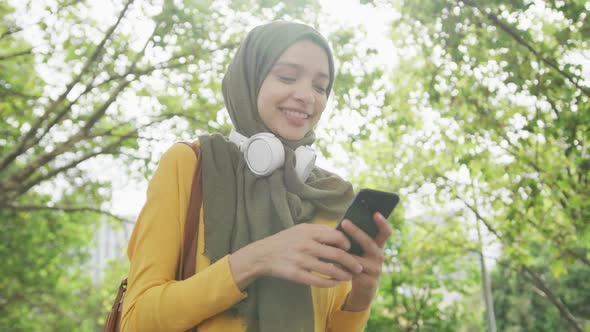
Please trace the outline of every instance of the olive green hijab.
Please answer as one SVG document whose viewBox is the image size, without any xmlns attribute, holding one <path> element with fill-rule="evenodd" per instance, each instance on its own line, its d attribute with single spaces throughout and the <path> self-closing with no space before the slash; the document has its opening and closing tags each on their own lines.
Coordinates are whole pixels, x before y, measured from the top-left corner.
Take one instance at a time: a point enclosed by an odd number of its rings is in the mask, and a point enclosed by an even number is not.
<svg viewBox="0 0 590 332">
<path fill-rule="evenodd" d="M 304 184 L 295 173 L 294 151 L 298 146 L 312 144 L 315 140 L 315 133 L 311 130 L 301 141 L 289 141 L 280 138 L 285 147 L 285 165 L 267 177 L 258 177 L 251 173 L 237 146 L 218 134 L 200 137 L 202 150 L 204 205 L 205 254 L 214 262 L 252 242 L 262 239 L 300 223 L 311 221 L 314 216 L 321 212 L 335 218 L 341 216 L 352 199 L 352 186 L 338 176 L 316 167 Z M 249 137 L 260 132 L 270 132 L 258 115 L 257 104 L 258 93 L 264 79 L 280 55 L 295 42 L 304 39 L 313 41 L 325 50 L 329 59 L 330 82 L 327 91 L 331 90 L 334 74 L 333 58 L 327 42 L 316 30 L 303 24 L 280 22 L 274 22 L 254 28 L 248 35 L 241 45 L 229 66 L 222 82 L 224 101 L 234 126 L 239 133 Z M 274 332 L 279 331 L 314 331 L 314 312 L 310 287 L 281 279 L 269 277 L 260 277 L 247 288 L 248 297 L 233 308 L 247 325 L 248 331 Z"/>
</svg>

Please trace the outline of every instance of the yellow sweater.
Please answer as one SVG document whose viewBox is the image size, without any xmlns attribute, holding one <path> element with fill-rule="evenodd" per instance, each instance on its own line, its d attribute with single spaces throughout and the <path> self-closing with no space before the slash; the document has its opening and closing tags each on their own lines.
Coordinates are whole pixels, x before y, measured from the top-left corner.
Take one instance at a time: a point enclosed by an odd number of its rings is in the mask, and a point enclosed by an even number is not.
<svg viewBox="0 0 590 332">
<path fill-rule="evenodd" d="M 130 261 L 129 284 L 123 305 L 122 331 L 183 331 L 197 325 L 199 332 L 221 332 L 244 331 L 244 326 L 239 318 L 226 313 L 228 309 L 248 296 L 247 292 L 241 292 L 234 281 L 227 256 L 212 264 L 204 253 L 204 236 L 203 209 L 201 209 L 201 221 L 199 228 L 196 274 L 187 280 L 176 281 L 175 276 L 182 243 L 185 220 L 194 172 L 197 161 L 191 148 L 183 144 L 175 144 L 164 154 L 148 188 L 146 201 L 129 241 L 128 254 Z M 312 287 L 315 323 L 315 332 L 327 331 L 340 332 L 362 331 L 368 318 L 369 309 L 359 312 L 349 312 L 340 310 L 350 289 L 350 281 L 333 288 L 324 289 Z M 318 217 L 312 222 L 335 225 L 336 221 Z"/>
</svg>

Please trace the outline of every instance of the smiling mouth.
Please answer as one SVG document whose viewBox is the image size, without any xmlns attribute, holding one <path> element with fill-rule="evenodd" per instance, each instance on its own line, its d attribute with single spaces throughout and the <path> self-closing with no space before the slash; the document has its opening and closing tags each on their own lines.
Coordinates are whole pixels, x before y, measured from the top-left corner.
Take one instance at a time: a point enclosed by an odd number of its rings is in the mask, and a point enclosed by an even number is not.
<svg viewBox="0 0 590 332">
<path fill-rule="evenodd" d="M 293 117 L 301 119 L 306 119 L 310 118 L 310 115 L 306 113 L 289 109 L 286 109 L 282 108 L 281 110 L 287 115 Z"/>
</svg>

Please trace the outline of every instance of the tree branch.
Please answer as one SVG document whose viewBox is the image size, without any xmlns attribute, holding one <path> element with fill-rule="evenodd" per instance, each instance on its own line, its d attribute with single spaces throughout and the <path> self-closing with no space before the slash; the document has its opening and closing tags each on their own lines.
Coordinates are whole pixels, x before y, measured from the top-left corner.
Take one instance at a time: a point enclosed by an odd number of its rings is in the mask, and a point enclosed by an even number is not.
<svg viewBox="0 0 590 332">
<path fill-rule="evenodd" d="M 42 116 L 32 125 L 30 130 L 21 138 L 20 143 L 14 150 L 6 155 L 0 162 L 0 172 L 2 171 L 19 156 L 39 141 L 34 139 L 37 132 L 41 127 L 46 119 L 55 112 L 56 108 L 64 101 L 69 93 L 73 88 L 81 79 L 93 62 L 96 61 L 103 50 L 106 43 L 111 37 L 115 30 L 117 28 L 129 7 L 133 2 L 135 0 L 128 0 L 114 25 L 109 28 L 102 40 L 97 46 L 92 56 L 88 59 L 80 72 L 66 87 L 65 91 L 53 102 L 49 105 Z"/>
<path fill-rule="evenodd" d="M 1 61 L 13 58 L 32 54 L 32 49 L 28 49 L 15 53 L 11 54 L 3 55 L 0 56 L 0 61 Z"/>
<path fill-rule="evenodd" d="M 556 71 L 563 76 L 587 96 L 590 97 L 590 90 L 582 86 L 578 83 L 579 79 L 572 76 L 559 68 L 555 62 L 542 56 L 534 47 L 527 42 L 511 27 L 503 22 L 495 15 L 490 12 L 486 13 L 478 4 L 471 0 L 461 0 L 458 2 L 462 2 L 470 6 L 475 8 L 484 15 L 498 27 L 507 33 L 519 44 L 523 46 L 548 66 Z"/>
<path fill-rule="evenodd" d="M 187 64 L 178 62 L 176 63 L 171 62 L 170 60 L 176 60 L 191 54 L 179 54 L 172 57 L 169 61 L 156 64 L 154 66 L 141 70 L 136 71 L 135 67 L 140 55 L 144 52 L 147 45 L 150 39 L 149 39 L 144 46 L 142 52 L 139 52 L 134 62 L 124 74 L 113 76 L 95 85 L 88 85 L 84 91 L 58 113 L 40 136 L 36 140 L 37 143 L 47 134 L 52 127 L 56 124 L 65 116 L 80 97 L 86 94 L 93 89 L 112 82 L 125 79 L 130 74 L 140 77 L 147 75 L 156 70 L 169 69 L 185 66 Z M 177 115 L 186 117 L 186 115 L 180 113 Z"/>
<path fill-rule="evenodd" d="M 125 140 L 131 138 L 135 132 L 135 129 L 126 134 L 122 136 L 117 140 L 108 145 L 99 151 L 95 152 L 85 155 L 78 159 L 76 159 L 65 165 L 61 167 L 52 170 L 46 174 L 35 178 L 22 186 L 10 197 L 8 197 L 8 201 L 13 200 L 20 195 L 21 195 L 36 185 L 40 184 L 42 182 L 52 178 L 58 174 L 65 171 L 75 167 L 81 163 L 87 160 L 96 156 L 101 155 L 109 154 L 113 153 L 118 146 Z"/>
<path fill-rule="evenodd" d="M 568 255 L 578 259 L 581 262 L 590 267 L 590 261 L 587 257 L 585 253 L 579 253 L 575 251 L 572 249 L 566 249 L 565 252 Z"/>
<path fill-rule="evenodd" d="M 537 173 L 540 179 L 540 183 L 549 188 L 559 188 L 555 179 L 555 175 L 541 168 L 536 162 L 532 160 L 526 155 L 519 155 L 517 151 L 523 147 L 512 143 L 505 133 L 495 130 L 494 133 L 506 141 L 506 142 L 512 149 L 505 148 L 498 145 L 496 146 L 501 149 L 518 160 L 524 161 L 525 162 L 518 165 L 528 165 Z M 493 121 L 495 126 L 502 128 L 503 126 L 498 120 L 488 115 L 493 113 L 478 103 L 480 102 L 475 99 L 467 97 L 466 101 L 474 105 L 480 114 L 488 120 Z M 556 198 L 562 208 L 576 219 L 575 211 L 572 211 L 567 204 L 568 194 L 566 190 L 561 190 L 557 193 L 565 196 L 566 200 L 561 199 L 561 197 Z M 577 190 L 575 182 L 570 182 L 574 188 L 573 191 Z M 548 174 L 552 176 L 545 176 Z"/>
<path fill-rule="evenodd" d="M 17 211 L 22 211 L 27 212 L 31 211 L 48 210 L 66 212 L 92 212 L 105 215 L 115 219 L 123 223 L 133 224 L 133 221 L 129 220 L 125 218 L 114 214 L 108 211 L 93 207 L 85 206 L 56 206 L 34 205 L 28 205 L 8 204 L 1 207 Z"/>
<path fill-rule="evenodd" d="M 41 96 L 38 95 L 34 95 L 28 94 L 22 92 L 4 88 L 5 87 L 0 87 L 0 97 L 15 96 L 27 99 L 37 99 Z"/>
<path fill-rule="evenodd" d="M 462 197 L 458 195 L 455 196 L 469 209 L 469 210 L 473 212 L 477 219 L 481 221 L 491 233 L 495 235 L 499 240 L 503 239 L 503 238 L 499 232 L 489 223 L 489 221 L 482 216 L 481 215 L 477 209 L 470 204 Z"/>
<path fill-rule="evenodd" d="M 527 271 L 531 277 L 530 280 L 534 285 L 544 292 L 549 300 L 560 312 L 562 317 L 567 321 L 569 325 L 573 330 L 578 332 L 582 332 L 582 330 L 569 310 L 557 296 L 545 285 L 540 277 L 536 273 L 525 266 L 521 265 L 523 270 Z M 491 232 L 495 235 L 500 239 L 502 239 L 493 227 L 491 227 L 487 221 L 479 214 L 477 210 L 460 197 L 459 198 L 476 216 L 480 220 L 484 223 L 490 232 Z"/>
<path fill-rule="evenodd" d="M 92 114 L 90 118 L 87 122 L 84 127 L 80 129 L 77 133 L 71 136 L 68 140 L 57 146 L 51 151 L 42 155 L 30 162 L 24 167 L 12 175 L 8 180 L 4 181 L 2 188 L 6 191 L 12 190 L 18 187 L 39 168 L 56 158 L 58 156 L 70 150 L 74 144 L 88 137 L 90 128 L 95 124 L 106 111 L 110 105 L 114 102 L 118 95 L 129 83 L 129 81 L 124 81 L 111 94 L 106 102 Z"/>
<path fill-rule="evenodd" d="M 522 266 L 522 270 L 525 272 L 525 276 L 528 274 L 529 281 L 545 294 L 547 299 L 557 308 L 560 313 L 561 317 L 565 320 L 573 331 L 579 332 L 583 332 L 583 330 L 576 320 L 576 319 L 569 310 L 559 297 L 554 294 L 546 285 L 538 274 L 525 266 Z"/>
<path fill-rule="evenodd" d="M 187 57 L 195 54 L 193 53 L 181 53 L 173 56 L 168 60 L 153 64 L 152 66 L 147 68 L 130 71 L 122 75 L 116 75 L 109 78 L 93 86 L 94 87 L 98 87 L 108 83 L 114 80 L 118 80 L 123 78 L 130 74 L 140 77 L 151 73 L 157 70 L 178 68 L 184 66 L 191 64 L 187 62 L 182 63 L 180 62 L 174 62 L 174 60 L 178 60 L 183 57 Z M 220 46 L 217 50 L 226 49 L 233 49 L 239 45 L 232 43 L 228 43 Z"/>
<path fill-rule="evenodd" d="M 22 31 L 24 29 L 21 27 L 13 27 L 15 28 L 10 28 L 0 35 L 0 40 L 1 40 L 15 33 Z"/>
<path fill-rule="evenodd" d="M 565 247 L 563 244 L 563 242 L 556 237 L 546 233 L 540 226 L 541 225 L 535 223 L 531 220 L 527 218 L 523 219 L 533 226 L 543 235 L 557 247 L 560 252 L 567 256 L 572 257 L 587 265 L 590 265 L 590 261 L 582 254 L 576 253 L 573 249 Z M 458 195 L 455 195 L 458 199 L 462 201 L 475 215 L 486 227 L 492 233 L 502 242 L 504 238 L 500 236 L 499 232 L 496 231 L 486 219 L 484 219 L 476 208 L 466 202 L 465 199 Z M 438 175 L 441 177 L 450 182 L 450 179 L 443 175 Z M 563 225 L 559 225 L 564 229 L 568 228 Z"/>
<path fill-rule="evenodd" d="M 546 298 L 557 308 L 560 313 L 562 318 L 565 319 L 574 332 L 583 332 L 576 320 L 567 307 L 549 288 L 544 282 L 541 276 L 540 276 L 531 269 L 520 263 L 516 264 L 518 266 L 498 260 L 496 263 L 505 267 L 521 275 L 534 287 L 543 292 Z M 519 273 L 523 271 L 526 273 Z"/>
<path fill-rule="evenodd" d="M 109 79 L 104 81 L 97 85 L 87 84 L 85 89 L 72 101 L 59 112 L 54 118 L 46 127 L 42 134 L 37 137 L 34 144 L 38 143 L 51 129 L 54 126 L 70 111 L 72 106 L 83 96 L 90 92 L 93 89 L 100 86 L 104 83 L 116 81 L 126 81 L 126 78 L 134 69 L 141 56 L 145 53 L 145 50 L 150 41 L 153 37 L 156 30 L 154 29 L 150 37 L 148 38 L 141 51 L 137 53 L 132 63 L 123 75 L 119 75 L 113 76 Z M 93 82 L 100 72 L 95 70 L 90 81 Z"/>
</svg>

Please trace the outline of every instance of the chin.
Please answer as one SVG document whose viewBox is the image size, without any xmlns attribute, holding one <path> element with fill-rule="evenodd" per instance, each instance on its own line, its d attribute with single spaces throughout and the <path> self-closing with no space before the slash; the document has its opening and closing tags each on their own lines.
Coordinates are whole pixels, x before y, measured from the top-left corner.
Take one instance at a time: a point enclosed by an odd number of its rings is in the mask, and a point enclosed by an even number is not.
<svg viewBox="0 0 590 332">
<path fill-rule="evenodd" d="M 281 138 L 292 141 L 297 141 L 302 139 L 305 135 L 305 134 L 289 132 L 291 133 L 283 133 L 279 132 L 277 133 Z"/>
<path fill-rule="evenodd" d="M 302 128 L 286 128 L 282 127 L 284 128 L 280 128 L 277 130 L 272 130 L 275 135 L 280 137 L 286 140 L 293 141 L 297 141 L 302 139 L 306 134 L 309 130 L 306 130 Z"/>
<path fill-rule="evenodd" d="M 284 139 L 291 141 L 296 141 L 300 140 L 305 136 L 299 135 L 278 135 Z"/>
</svg>

